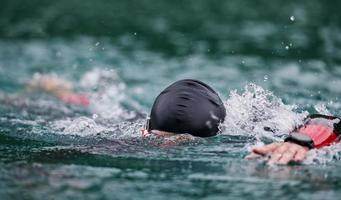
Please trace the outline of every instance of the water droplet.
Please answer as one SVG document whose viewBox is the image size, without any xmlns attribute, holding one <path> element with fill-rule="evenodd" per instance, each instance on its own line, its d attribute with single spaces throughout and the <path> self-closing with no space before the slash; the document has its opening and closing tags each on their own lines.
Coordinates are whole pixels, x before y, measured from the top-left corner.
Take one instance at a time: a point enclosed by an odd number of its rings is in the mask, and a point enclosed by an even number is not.
<svg viewBox="0 0 341 200">
<path fill-rule="evenodd" d="M 97 114 L 93 114 L 92 117 L 94 120 L 98 118 L 98 115 Z"/>
<path fill-rule="evenodd" d="M 100 44 L 100 42 L 96 42 L 95 46 L 99 46 Z"/>
<path fill-rule="evenodd" d="M 137 32 L 132 33 L 136 36 L 137 34 Z"/>
<path fill-rule="evenodd" d="M 264 77 L 264 81 L 265 83 L 268 79 L 268 75 L 264 75 L 263 79 Z"/>
<path fill-rule="evenodd" d="M 293 21 L 295 21 L 295 16 L 290 16 L 290 20 Z"/>
<path fill-rule="evenodd" d="M 284 47 L 286 48 L 284 49 L 289 50 L 289 46 L 288 45 Z"/>
</svg>

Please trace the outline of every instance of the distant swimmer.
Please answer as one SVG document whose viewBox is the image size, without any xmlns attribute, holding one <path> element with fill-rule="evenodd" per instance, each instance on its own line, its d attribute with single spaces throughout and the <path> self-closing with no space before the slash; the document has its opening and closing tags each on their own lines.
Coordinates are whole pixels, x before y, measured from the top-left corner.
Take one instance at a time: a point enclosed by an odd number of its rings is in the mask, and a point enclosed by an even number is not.
<svg viewBox="0 0 341 200">
<path fill-rule="evenodd" d="M 31 81 L 27 84 L 27 89 L 30 90 L 36 90 L 38 89 L 52 95 L 56 97 L 60 100 L 68 104 L 78 105 L 83 106 L 87 106 L 91 103 L 90 102 L 89 98 L 85 95 L 74 92 L 72 83 L 60 78 L 55 75 L 50 74 L 48 75 L 44 75 L 36 73 L 33 77 Z"/>
</svg>

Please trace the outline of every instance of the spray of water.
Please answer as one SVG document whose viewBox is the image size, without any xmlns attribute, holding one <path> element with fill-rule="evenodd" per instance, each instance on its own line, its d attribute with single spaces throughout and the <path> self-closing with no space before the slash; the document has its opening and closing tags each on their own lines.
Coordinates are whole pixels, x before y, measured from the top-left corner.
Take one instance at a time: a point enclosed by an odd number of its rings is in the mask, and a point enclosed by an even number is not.
<svg viewBox="0 0 341 200">
<path fill-rule="evenodd" d="M 323 165 L 327 164 L 336 160 L 340 160 L 341 158 L 341 145 L 340 143 L 325 147 L 321 149 L 314 149 L 309 151 L 308 155 L 304 161 L 302 162 L 305 164 L 316 164 Z"/>
<path fill-rule="evenodd" d="M 293 105 L 285 105 L 280 98 L 276 97 L 272 92 L 266 90 L 261 87 L 251 83 L 244 87 L 244 91 L 240 94 L 235 90 L 230 92 L 229 98 L 225 101 L 226 117 L 222 127 L 224 131 L 223 134 L 245 134 L 254 136 L 258 138 L 265 137 L 270 138 L 273 140 L 278 140 L 278 136 L 289 133 L 291 131 L 296 127 L 301 124 L 307 113 L 296 113 L 297 106 Z"/>
<path fill-rule="evenodd" d="M 91 112 L 96 114 L 100 117 L 107 119 L 116 120 L 120 119 L 129 113 L 122 108 L 121 104 L 126 98 L 125 91 L 124 91 L 126 87 L 124 83 L 119 80 L 118 76 L 115 71 L 111 70 L 105 70 L 96 68 L 86 73 L 85 73 L 80 82 L 80 86 L 85 90 L 90 98 L 90 108 Z"/>
<path fill-rule="evenodd" d="M 50 125 L 53 129 L 58 131 L 62 134 L 69 134 L 83 136 L 107 135 L 109 137 L 113 137 L 118 138 L 129 135 L 132 137 L 138 130 L 133 123 L 129 122 L 137 117 L 137 112 L 133 111 L 129 111 L 122 106 L 122 103 L 128 99 L 126 95 L 126 86 L 118 77 L 117 73 L 113 70 L 106 70 L 98 68 L 94 68 L 94 69 L 85 73 L 81 79 L 79 86 L 87 95 L 90 99 L 90 103 L 89 110 L 93 117 L 84 116 L 53 121 Z M 130 124 L 130 127 L 124 125 L 126 122 Z M 131 127 L 135 127 L 133 131 Z M 137 121 L 135 124 L 139 124 Z"/>
</svg>

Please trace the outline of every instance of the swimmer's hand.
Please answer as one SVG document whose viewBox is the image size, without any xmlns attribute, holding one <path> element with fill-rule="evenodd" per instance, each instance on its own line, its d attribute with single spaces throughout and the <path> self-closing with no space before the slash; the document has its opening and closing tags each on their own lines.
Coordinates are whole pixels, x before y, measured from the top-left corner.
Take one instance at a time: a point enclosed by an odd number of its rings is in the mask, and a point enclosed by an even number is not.
<svg viewBox="0 0 341 200">
<path fill-rule="evenodd" d="M 285 165 L 289 163 L 290 162 L 300 162 L 304 160 L 309 150 L 307 147 L 301 146 L 300 145 L 288 142 L 280 142 L 278 143 L 274 143 L 260 147 L 257 147 L 253 148 L 252 153 L 250 153 L 247 157 L 246 155 L 246 159 L 255 159 L 260 157 L 269 156 L 268 164 L 274 164 Z"/>
</svg>

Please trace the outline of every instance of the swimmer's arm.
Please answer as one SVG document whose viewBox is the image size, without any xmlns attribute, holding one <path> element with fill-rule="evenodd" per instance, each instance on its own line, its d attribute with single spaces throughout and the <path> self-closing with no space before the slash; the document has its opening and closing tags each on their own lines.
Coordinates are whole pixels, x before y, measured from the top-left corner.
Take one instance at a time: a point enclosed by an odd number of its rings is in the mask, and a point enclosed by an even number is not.
<svg viewBox="0 0 341 200">
<path fill-rule="evenodd" d="M 300 162 L 304 160 L 310 148 L 319 148 L 327 146 L 332 145 L 339 142 L 341 129 L 341 124 L 340 122 L 334 126 L 334 130 L 332 132 L 327 128 L 323 126 L 309 125 L 309 124 L 295 130 L 286 138 L 284 142 L 276 143 L 269 144 L 262 147 L 257 147 L 253 149 L 251 154 L 245 158 L 252 159 L 261 156 L 270 156 L 269 163 L 280 164 L 287 164 L 292 161 L 296 162 Z M 331 120 L 337 119 L 341 119 L 333 116 L 328 116 L 317 114 L 309 115 L 308 118 L 323 118 Z"/>
<path fill-rule="evenodd" d="M 69 104 L 73 104 L 77 105 L 86 106 L 89 104 L 89 99 L 84 95 L 77 94 L 77 93 L 73 91 L 73 86 L 71 82 L 65 80 L 60 78 L 55 75 L 47 75 L 35 74 L 32 79 L 27 85 L 26 88 L 28 91 L 37 90 L 43 91 L 56 97 L 62 101 Z"/>
<path fill-rule="evenodd" d="M 309 151 L 307 147 L 299 145 L 294 143 L 288 142 L 279 142 L 275 143 L 272 143 L 268 145 L 253 148 L 251 153 L 245 158 L 248 159 L 255 159 L 261 156 L 270 156 L 270 158 L 268 162 L 270 164 L 280 164 L 285 165 L 289 163 L 290 162 L 302 162 L 306 157 Z"/>
</svg>

